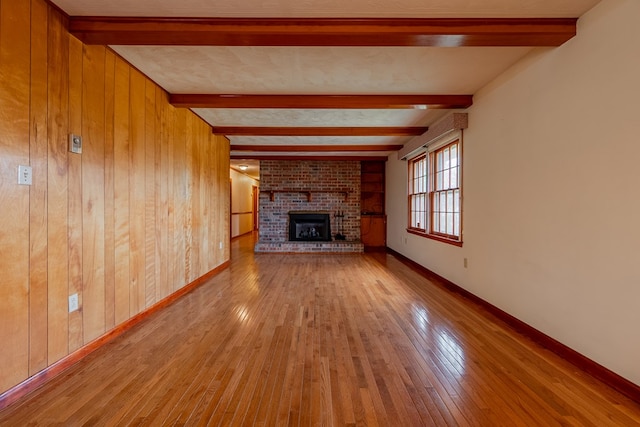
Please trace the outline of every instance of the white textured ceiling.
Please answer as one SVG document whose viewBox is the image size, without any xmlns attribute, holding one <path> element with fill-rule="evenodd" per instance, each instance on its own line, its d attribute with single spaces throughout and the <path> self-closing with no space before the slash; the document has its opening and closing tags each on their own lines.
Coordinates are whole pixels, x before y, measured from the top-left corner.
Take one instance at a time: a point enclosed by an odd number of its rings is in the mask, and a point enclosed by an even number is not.
<svg viewBox="0 0 640 427">
<path fill-rule="evenodd" d="M 471 94 L 532 49 L 521 47 L 468 47 L 454 48 L 408 47 L 242 47 L 150 46 L 112 46 L 117 52 L 171 93 L 328 94 L 406 94 L 419 93 L 442 94 Z M 176 64 L 188 64 L 189 71 L 181 74 L 174 72 Z"/>
<path fill-rule="evenodd" d="M 248 0 L 240 1 L 216 0 L 54 0 L 55 4 L 71 16 L 150 16 L 183 17 L 406 17 L 410 18 L 423 17 L 578 17 L 600 0 Z"/>
<path fill-rule="evenodd" d="M 395 126 L 399 124 L 406 126 L 418 126 L 425 125 L 424 118 L 427 114 L 426 110 L 407 109 L 381 110 L 377 109 L 367 110 L 348 110 L 326 109 L 319 110 L 279 109 L 203 109 L 195 108 L 194 111 L 204 119 L 217 126 L 273 126 L 277 127 L 298 126 L 336 126 Z M 436 114 L 441 114 L 441 110 L 430 110 L 429 113 Z M 266 116 L 269 121 L 264 121 Z"/>
<path fill-rule="evenodd" d="M 473 94 L 531 51 L 531 47 L 263 47 L 257 46 L 129 46 L 111 46 L 119 54 L 170 93 L 191 94 L 355 94 L 449 94 Z M 454 17 L 521 18 L 579 17 L 600 0 L 246 0 L 242 1 L 214 0 L 52 0 L 70 16 L 269 18 L 450 18 Z M 263 126 L 267 127 L 310 126 L 350 127 L 369 126 L 429 126 L 445 114 L 446 110 L 393 109 L 389 110 L 225 109 L 195 108 L 195 112 L 213 126 Z M 270 146 L 293 145 L 402 145 L 412 137 L 296 137 L 230 136 L 232 145 Z M 270 153 L 237 151 L 234 155 L 264 156 Z M 341 156 L 352 154 L 363 156 L 363 152 L 336 152 Z M 374 151 L 370 155 L 385 155 L 390 153 Z M 331 152 L 323 151 L 314 154 L 325 156 Z M 293 152 L 287 154 L 298 156 L 305 153 Z"/>
<path fill-rule="evenodd" d="M 345 127 L 390 126 L 424 126 L 432 123 L 446 114 L 446 110 L 429 110 L 407 109 L 381 110 L 347 110 L 325 109 L 321 110 L 271 109 L 201 109 L 195 108 L 194 111 L 201 117 L 215 126 L 264 126 L 287 127 L 320 127 L 324 126 Z M 347 136 L 335 137 L 303 136 L 281 136 L 277 137 L 257 136 L 229 136 L 232 145 L 328 145 L 332 144 L 341 145 L 382 145 L 403 144 L 409 140 L 411 136 L 383 136 L 367 137 Z M 375 156 L 389 154 L 376 152 Z"/>
</svg>

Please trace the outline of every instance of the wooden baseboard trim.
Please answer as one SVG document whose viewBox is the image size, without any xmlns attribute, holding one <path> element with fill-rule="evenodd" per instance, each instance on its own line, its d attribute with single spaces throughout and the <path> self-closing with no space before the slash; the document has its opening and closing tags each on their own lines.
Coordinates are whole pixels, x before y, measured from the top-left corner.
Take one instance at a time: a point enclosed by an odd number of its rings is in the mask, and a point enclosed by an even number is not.
<svg viewBox="0 0 640 427">
<path fill-rule="evenodd" d="M 85 345 L 41 371 L 28 378 L 0 395 L 0 410 L 4 409 L 40 387 L 72 366 L 91 353 L 124 333 L 151 315 L 168 306 L 183 296 L 192 291 L 229 266 L 231 261 L 227 261 L 199 278 L 158 302 L 144 311 L 139 313 L 93 341 Z"/>
<path fill-rule="evenodd" d="M 576 366 L 576 367 L 640 404 L 640 386 L 619 375 L 533 327 L 443 277 L 392 249 L 387 247 L 387 252 L 437 284 L 450 291 L 458 294 L 478 305 L 519 333 L 525 336 Z"/>
</svg>

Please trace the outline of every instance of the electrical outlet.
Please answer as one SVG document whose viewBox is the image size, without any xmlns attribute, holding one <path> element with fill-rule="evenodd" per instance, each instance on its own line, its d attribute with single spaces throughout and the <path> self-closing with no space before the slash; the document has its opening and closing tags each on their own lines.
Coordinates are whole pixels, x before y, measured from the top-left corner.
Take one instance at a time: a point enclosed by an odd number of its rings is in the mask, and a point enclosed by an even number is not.
<svg viewBox="0 0 640 427">
<path fill-rule="evenodd" d="M 74 294 L 69 296 L 69 313 L 73 312 L 78 310 L 79 306 L 78 295 L 77 293 Z"/>
<path fill-rule="evenodd" d="M 468 268 L 468 259 L 466 258 L 464 258 L 463 262 L 464 268 Z"/>
<path fill-rule="evenodd" d="M 29 166 L 19 165 L 18 168 L 18 184 L 21 185 L 32 185 L 32 168 Z"/>
<path fill-rule="evenodd" d="M 223 243 L 221 240 L 219 243 L 219 249 L 223 249 Z"/>
<path fill-rule="evenodd" d="M 407 237 L 404 237 L 404 244 L 406 245 L 408 240 Z"/>
</svg>

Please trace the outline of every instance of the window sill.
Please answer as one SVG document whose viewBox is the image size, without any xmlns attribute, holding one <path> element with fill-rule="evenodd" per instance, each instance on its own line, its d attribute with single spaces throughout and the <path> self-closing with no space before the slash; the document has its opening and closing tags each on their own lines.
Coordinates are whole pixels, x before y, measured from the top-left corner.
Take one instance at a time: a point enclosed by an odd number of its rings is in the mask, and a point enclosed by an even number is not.
<svg viewBox="0 0 640 427">
<path fill-rule="evenodd" d="M 463 246 L 463 242 L 461 241 L 449 239 L 435 235 L 424 232 L 424 231 L 413 229 L 408 228 L 406 231 L 411 234 L 412 234 L 433 240 L 449 244 L 454 246 L 461 247 Z"/>
</svg>

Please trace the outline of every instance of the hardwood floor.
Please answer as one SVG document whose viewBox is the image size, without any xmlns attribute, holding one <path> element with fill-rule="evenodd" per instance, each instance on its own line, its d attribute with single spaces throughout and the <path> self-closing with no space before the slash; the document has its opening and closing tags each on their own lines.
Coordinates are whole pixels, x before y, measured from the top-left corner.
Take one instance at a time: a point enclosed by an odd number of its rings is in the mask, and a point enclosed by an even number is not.
<svg viewBox="0 0 640 427">
<path fill-rule="evenodd" d="M 432 284 L 391 256 L 386 254 L 322 255 L 253 254 L 251 236 L 234 241 L 231 267 L 86 358 L 27 397 L 0 412 L 0 425 L 236 425 L 243 426 L 308 425 L 429 426 L 434 425 L 487 426 L 625 426 L 640 425 L 640 406 L 591 378 L 555 355 L 524 339 L 461 297 Z"/>
</svg>

